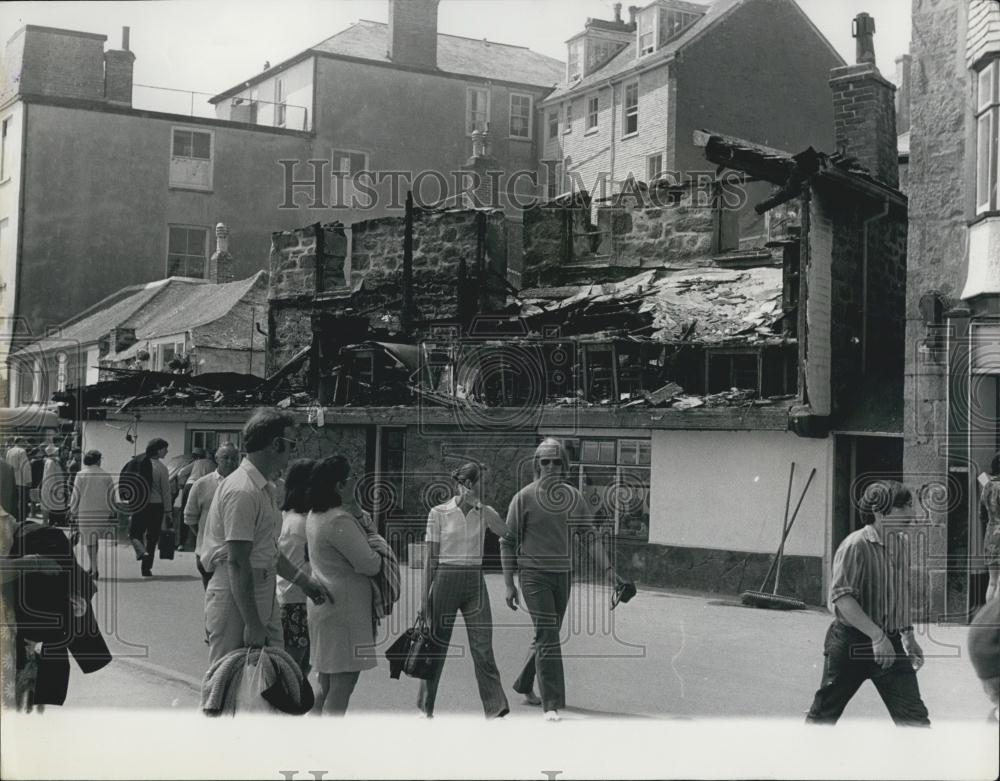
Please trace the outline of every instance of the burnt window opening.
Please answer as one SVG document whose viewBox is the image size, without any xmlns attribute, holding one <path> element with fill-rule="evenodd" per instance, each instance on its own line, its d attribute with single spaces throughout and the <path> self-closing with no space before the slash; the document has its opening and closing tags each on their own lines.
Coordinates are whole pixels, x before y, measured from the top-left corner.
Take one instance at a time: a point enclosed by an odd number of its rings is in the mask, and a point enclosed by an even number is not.
<svg viewBox="0 0 1000 781">
<path fill-rule="evenodd" d="M 761 384 L 761 356 L 759 352 L 717 352 L 709 351 L 706 369 L 706 389 L 708 394 L 724 392 L 734 388 L 742 390 L 753 390 L 760 394 Z"/>
<path fill-rule="evenodd" d="M 788 338 L 798 338 L 798 312 L 800 281 L 800 245 L 795 242 L 784 245 L 783 251 L 782 274 L 782 307 L 783 317 L 781 325 L 782 335 Z"/>
</svg>

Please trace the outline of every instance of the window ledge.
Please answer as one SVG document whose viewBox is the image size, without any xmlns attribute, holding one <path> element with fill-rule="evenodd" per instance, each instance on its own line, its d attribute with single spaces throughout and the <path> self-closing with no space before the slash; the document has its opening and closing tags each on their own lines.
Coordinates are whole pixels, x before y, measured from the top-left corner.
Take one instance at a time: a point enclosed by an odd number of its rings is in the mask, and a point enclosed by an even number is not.
<svg viewBox="0 0 1000 781">
<path fill-rule="evenodd" d="M 1000 210 L 987 210 L 978 214 L 967 222 L 967 226 L 971 227 L 983 221 L 987 220 L 1000 218 Z"/>
<path fill-rule="evenodd" d="M 11 181 L 12 177 L 8 175 L 1 179 L 0 180 L 0 185 L 6 184 L 6 183 Z"/>
<path fill-rule="evenodd" d="M 624 140 L 633 138 L 638 136 L 639 132 L 638 130 L 633 132 L 625 134 L 621 136 L 620 140 Z"/>
<path fill-rule="evenodd" d="M 516 141 L 529 142 L 533 139 L 529 136 L 519 136 L 509 135 L 508 138 L 510 140 Z"/>
<path fill-rule="evenodd" d="M 214 187 L 201 187 L 194 185 L 168 184 L 168 190 L 174 190 L 205 193 L 214 193 Z"/>
<path fill-rule="evenodd" d="M 595 127 L 585 131 L 584 134 L 586 136 L 594 135 L 598 133 L 599 131 L 599 127 Z"/>
<path fill-rule="evenodd" d="M 572 129 L 566 129 L 562 131 L 562 132 L 563 135 L 567 135 L 572 133 Z"/>
</svg>

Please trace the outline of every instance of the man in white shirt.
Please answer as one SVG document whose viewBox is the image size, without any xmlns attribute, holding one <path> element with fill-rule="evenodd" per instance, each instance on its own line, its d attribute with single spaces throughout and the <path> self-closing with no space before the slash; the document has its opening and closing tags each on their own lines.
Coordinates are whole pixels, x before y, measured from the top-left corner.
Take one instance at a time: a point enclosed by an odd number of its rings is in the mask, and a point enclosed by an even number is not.
<svg viewBox="0 0 1000 781">
<path fill-rule="evenodd" d="M 203 585 L 206 590 L 212 574 L 203 567 L 201 559 L 208 514 L 215 494 L 223 479 L 235 471 L 239 464 L 239 452 L 232 443 L 225 443 L 216 450 L 215 459 L 218 466 L 216 471 L 204 475 L 191 484 L 184 510 L 184 523 L 189 529 L 189 537 L 196 540 L 194 549 L 196 557 L 196 566 L 203 579 Z M 212 464 L 207 458 L 202 460 Z"/>
<path fill-rule="evenodd" d="M 239 466 L 218 488 L 207 516 L 201 555 L 202 566 L 213 573 L 208 585 L 205 598 L 205 622 L 209 637 L 209 667 L 230 652 L 244 647 L 283 646 L 283 635 L 276 593 L 276 574 L 296 584 L 318 605 L 330 597 L 316 579 L 295 567 L 278 550 L 277 543 L 282 524 L 279 492 L 272 481 L 281 474 L 298 443 L 292 437 L 293 419 L 272 409 L 258 409 L 244 426 L 242 438 L 247 455 Z"/>
</svg>

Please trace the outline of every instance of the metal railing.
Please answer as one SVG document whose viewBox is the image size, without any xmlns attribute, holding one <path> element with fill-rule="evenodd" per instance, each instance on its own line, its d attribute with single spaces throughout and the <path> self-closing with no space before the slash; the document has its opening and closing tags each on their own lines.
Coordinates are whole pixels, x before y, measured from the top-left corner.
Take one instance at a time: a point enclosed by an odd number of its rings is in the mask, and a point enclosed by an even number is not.
<svg viewBox="0 0 1000 781">
<path fill-rule="evenodd" d="M 215 105 L 208 102 L 214 94 L 142 84 L 133 84 L 133 108 L 194 117 L 226 120 L 270 127 L 281 127 L 294 130 L 308 130 L 308 111 L 306 107 L 292 104 L 277 104 L 271 101 L 254 100 L 244 97 L 229 97 Z"/>
</svg>

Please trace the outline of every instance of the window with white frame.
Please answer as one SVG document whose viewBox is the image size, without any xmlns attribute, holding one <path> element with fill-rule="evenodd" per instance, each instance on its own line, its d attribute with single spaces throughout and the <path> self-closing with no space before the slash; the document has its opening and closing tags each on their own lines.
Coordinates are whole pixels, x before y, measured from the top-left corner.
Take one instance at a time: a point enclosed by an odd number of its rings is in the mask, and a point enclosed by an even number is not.
<svg viewBox="0 0 1000 781">
<path fill-rule="evenodd" d="M 624 135 L 630 135 L 638 132 L 639 111 L 638 100 L 638 82 L 636 81 L 625 85 L 624 102 Z"/>
<path fill-rule="evenodd" d="M 570 459 L 570 482 L 578 487 L 584 497 L 597 524 L 618 536 L 645 541 L 649 538 L 651 442 L 646 439 L 582 438 L 562 440 Z"/>
<path fill-rule="evenodd" d="M 587 110 L 586 129 L 589 130 L 597 129 L 599 112 L 599 103 L 598 96 L 589 97 L 587 103 Z"/>
<path fill-rule="evenodd" d="M 275 79 L 275 127 L 284 127 L 286 122 L 286 98 L 284 85 L 282 78 Z"/>
<path fill-rule="evenodd" d="M 638 19 L 637 30 L 637 34 L 638 54 L 640 57 L 653 52 L 655 49 L 655 37 L 657 22 L 657 7 L 653 6 L 640 12 Z"/>
<path fill-rule="evenodd" d="M 212 131 L 207 131 L 174 127 L 172 131 L 172 141 L 169 178 L 169 186 L 182 188 L 208 190 L 212 189 L 213 173 L 213 147 L 214 139 Z"/>
<path fill-rule="evenodd" d="M 672 40 L 678 37 L 692 24 L 699 19 L 701 15 L 682 11 L 659 8 L 657 47 L 661 47 Z"/>
<path fill-rule="evenodd" d="M 1000 210 L 998 199 L 998 161 L 1000 157 L 1000 57 L 995 57 L 976 70 L 976 131 L 977 135 L 976 154 L 976 214 Z"/>
<path fill-rule="evenodd" d="M 592 39 L 587 42 L 586 51 L 586 71 L 588 74 L 604 64 L 615 53 L 620 49 L 620 45 L 615 41 L 596 39 Z"/>
<path fill-rule="evenodd" d="M 662 175 L 663 169 L 663 157 L 662 153 L 647 156 L 647 183 L 651 183 L 658 179 Z"/>
<path fill-rule="evenodd" d="M 548 115 L 548 137 L 551 139 L 557 138 L 559 131 L 559 114 L 558 110 L 551 110 Z"/>
<path fill-rule="evenodd" d="M 333 149 L 331 155 L 331 172 L 334 183 L 334 205 L 353 206 L 368 206 L 368 194 L 358 188 L 356 178 L 361 172 L 369 171 L 369 156 L 367 152 L 357 150 L 341 149 Z"/>
<path fill-rule="evenodd" d="M 532 95 L 513 93 L 510 96 L 509 127 L 509 134 L 511 138 L 530 139 L 532 134 Z"/>
<path fill-rule="evenodd" d="M 567 101 L 565 108 L 565 120 L 563 133 L 567 134 L 572 132 L 573 112 L 573 108 L 572 101 Z"/>
<path fill-rule="evenodd" d="M 571 82 L 576 79 L 582 76 L 584 38 L 579 38 L 568 43 L 567 53 L 567 82 Z"/>
<path fill-rule="evenodd" d="M 470 135 L 477 130 L 486 130 L 489 119 L 489 89 L 477 87 L 467 87 L 466 133 Z"/>
<path fill-rule="evenodd" d="M 168 243 L 166 277 L 177 276 L 199 278 L 205 278 L 208 255 L 208 239 L 209 229 L 205 227 L 170 225 L 168 229 Z"/>
<path fill-rule="evenodd" d="M 241 430 L 196 429 L 189 432 L 189 439 L 190 443 L 189 452 L 197 447 L 203 449 L 208 456 L 213 457 L 218 447 L 225 443 L 232 443 L 238 450 L 242 450 Z"/>
</svg>

